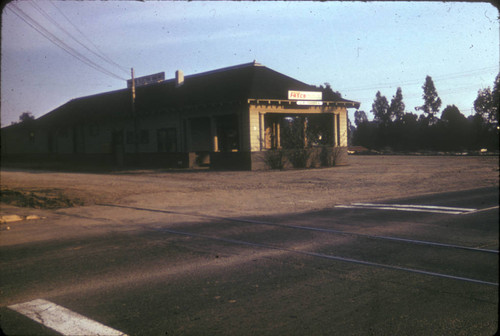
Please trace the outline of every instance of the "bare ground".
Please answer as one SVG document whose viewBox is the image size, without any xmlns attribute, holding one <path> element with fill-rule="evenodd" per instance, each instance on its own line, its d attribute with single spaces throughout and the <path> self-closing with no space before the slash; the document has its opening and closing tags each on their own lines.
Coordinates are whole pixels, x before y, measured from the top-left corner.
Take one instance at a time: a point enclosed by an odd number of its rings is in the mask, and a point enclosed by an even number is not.
<svg viewBox="0 0 500 336">
<path fill-rule="evenodd" d="M 418 157 L 414 156 L 349 156 L 349 165 L 330 168 L 301 170 L 241 172 L 222 172 L 202 170 L 192 171 L 177 171 L 155 170 L 128 171 L 100 174 L 53 172 L 3 169 L 0 174 L 2 189 L 39 195 L 45 192 L 59 195 L 63 199 L 73 200 L 73 204 L 92 205 L 102 203 L 121 204 L 225 216 L 232 215 L 261 215 L 310 211 L 358 201 L 377 201 L 394 198 L 499 185 L 499 157 L 439 156 Z"/>
</svg>

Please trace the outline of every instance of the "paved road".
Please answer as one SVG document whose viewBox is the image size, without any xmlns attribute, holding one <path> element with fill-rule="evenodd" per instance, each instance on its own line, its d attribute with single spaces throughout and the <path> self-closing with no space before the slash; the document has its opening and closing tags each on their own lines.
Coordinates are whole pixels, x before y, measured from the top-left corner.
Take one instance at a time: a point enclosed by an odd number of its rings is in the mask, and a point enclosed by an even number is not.
<svg viewBox="0 0 500 336">
<path fill-rule="evenodd" d="M 135 208 L 128 206 L 104 205 L 62 213 L 42 221 L 20 225 L 11 232 L 2 232 L 0 265 L 2 271 L 0 308 L 2 328 L 8 334 L 59 334 L 11 310 L 9 306 L 37 299 L 44 299 L 129 335 L 430 335 L 493 335 L 498 327 L 498 295 L 499 201 L 497 188 L 484 188 L 474 190 L 394 200 L 383 204 L 346 204 L 316 212 L 284 216 L 252 218 L 222 218 L 193 213 L 181 214 L 164 209 Z M 22 243 L 13 244 L 8 235 Z"/>
</svg>

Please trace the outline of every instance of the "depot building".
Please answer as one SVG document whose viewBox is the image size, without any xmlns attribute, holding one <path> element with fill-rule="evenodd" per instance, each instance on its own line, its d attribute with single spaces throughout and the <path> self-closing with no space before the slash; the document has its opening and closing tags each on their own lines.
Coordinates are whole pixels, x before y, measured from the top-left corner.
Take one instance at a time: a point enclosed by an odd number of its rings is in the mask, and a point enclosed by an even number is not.
<svg viewBox="0 0 500 336">
<path fill-rule="evenodd" d="M 337 95 L 325 94 L 324 88 L 309 85 L 254 62 L 186 76 L 179 70 L 173 79 L 164 80 L 164 73 L 129 80 L 128 88 L 74 99 L 35 120 L 13 125 L 2 129 L 2 160 L 14 162 L 64 162 L 74 164 L 83 164 L 177 168 L 188 168 L 203 166 L 219 169 L 244 169 L 248 170 L 269 168 L 266 158 L 269 154 L 297 147 L 297 141 L 291 144 L 290 135 L 295 124 L 301 123 L 299 146 L 314 152 L 319 149 L 340 152 L 343 161 L 347 153 L 347 108 L 359 108 L 359 103 L 344 99 Z M 311 155 L 307 166 L 317 166 L 322 164 Z M 315 130 L 314 137 L 308 136 L 311 130 Z"/>
</svg>

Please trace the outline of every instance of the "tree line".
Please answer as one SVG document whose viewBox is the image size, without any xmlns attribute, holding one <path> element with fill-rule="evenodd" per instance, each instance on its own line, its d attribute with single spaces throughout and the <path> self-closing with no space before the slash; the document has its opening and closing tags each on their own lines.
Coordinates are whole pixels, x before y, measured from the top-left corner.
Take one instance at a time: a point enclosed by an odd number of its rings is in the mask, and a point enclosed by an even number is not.
<svg viewBox="0 0 500 336">
<path fill-rule="evenodd" d="M 499 150 L 499 122 L 498 107 L 500 103 L 500 73 L 495 79 L 493 90 L 489 87 L 479 90 L 474 105 L 475 114 L 466 118 L 455 105 L 447 105 L 438 118 L 442 103 L 439 97 L 431 77 L 427 76 L 422 87 L 423 93 L 422 97 L 424 102 L 422 106 L 415 107 L 415 111 L 421 111 L 420 115 L 406 111 L 401 88 L 399 86 L 390 102 L 378 90 L 372 105 L 373 120 L 369 121 L 365 112 L 361 110 L 356 111 L 354 115 L 355 127 L 349 124 L 350 136 L 350 144 L 377 150 L 410 151 L 428 150 L 433 151 L 455 151 L 478 150 L 485 148 L 489 150 Z"/>
</svg>

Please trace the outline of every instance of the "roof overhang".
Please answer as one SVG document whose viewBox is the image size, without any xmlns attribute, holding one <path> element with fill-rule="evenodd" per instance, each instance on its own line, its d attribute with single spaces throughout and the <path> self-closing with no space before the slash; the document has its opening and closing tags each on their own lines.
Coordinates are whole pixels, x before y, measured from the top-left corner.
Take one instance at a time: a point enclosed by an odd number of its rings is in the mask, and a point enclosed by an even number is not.
<svg viewBox="0 0 500 336">
<path fill-rule="evenodd" d="M 358 102 L 346 100 L 336 101 L 309 101 L 293 100 L 271 99 L 248 99 L 247 102 L 249 104 L 253 104 L 252 103 L 260 105 L 262 104 L 273 105 L 281 105 L 289 107 L 294 106 L 330 106 L 335 107 L 356 108 L 356 109 L 360 107 L 360 103 Z"/>
</svg>

